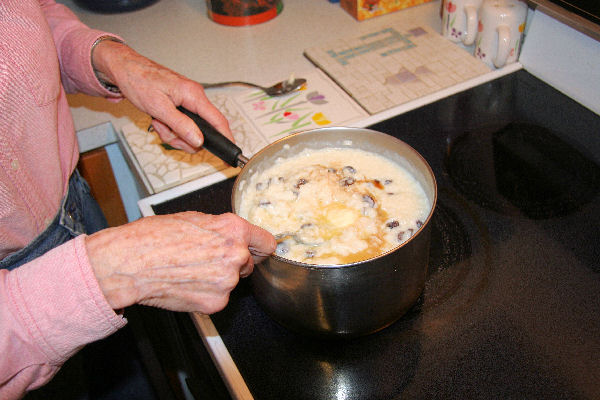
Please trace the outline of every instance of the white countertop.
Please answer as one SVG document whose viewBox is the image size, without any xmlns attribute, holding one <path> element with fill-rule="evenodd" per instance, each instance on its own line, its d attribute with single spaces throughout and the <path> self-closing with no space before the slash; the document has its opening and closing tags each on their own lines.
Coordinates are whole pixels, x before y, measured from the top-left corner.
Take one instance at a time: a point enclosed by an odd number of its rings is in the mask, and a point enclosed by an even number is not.
<svg viewBox="0 0 600 400">
<path fill-rule="evenodd" d="M 284 0 L 283 12 L 275 18 L 262 24 L 242 27 L 233 27 L 217 24 L 207 17 L 205 0 L 161 0 L 146 8 L 136 11 L 117 14 L 101 14 L 88 11 L 76 5 L 73 0 L 58 0 L 71 8 L 81 20 L 89 26 L 121 35 L 129 45 L 142 54 L 178 72 L 200 82 L 211 82 L 225 80 L 243 80 L 267 85 L 288 78 L 292 72 L 298 78 L 316 67 L 302 54 L 305 49 L 340 37 L 358 35 L 371 29 L 377 23 L 391 23 L 406 27 L 424 23 L 439 32 L 441 28 L 439 14 L 440 0 L 435 1 L 359 22 L 340 7 L 339 3 L 331 3 L 326 0 Z M 118 131 L 127 123 L 144 119 L 144 115 L 127 102 L 117 104 L 109 103 L 104 99 L 79 94 L 68 96 L 77 130 L 110 121 Z"/>
<path fill-rule="evenodd" d="M 343 37 L 359 35 L 371 31 L 376 24 L 395 24 L 404 28 L 419 25 L 428 25 L 440 33 L 441 25 L 439 14 L 441 0 L 437 0 L 360 22 L 356 20 L 336 3 L 325 0 L 283 0 L 283 11 L 279 16 L 262 24 L 242 27 L 233 27 L 217 24 L 207 17 L 205 0 L 162 0 L 141 10 L 116 14 L 103 14 L 91 12 L 76 5 L 74 0 L 57 0 L 71 8 L 82 21 L 92 27 L 119 34 L 137 51 L 162 64 L 199 82 L 212 82 L 226 80 L 244 80 L 267 85 L 288 78 L 292 72 L 298 78 L 316 67 L 302 54 L 305 49 Z M 126 123 L 150 120 L 127 101 L 115 104 L 99 98 L 79 94 L 68 95 L 77 131 L 110 121 L 118 132 Z M 421 99 L 417 102 L 370 117 L 361 125 L 366 126 L 467 88 L 478 82 L 472 82 L 447 92 Z M 543 79 L 554 85 L 570 86 L 574 76 L 572 67 L 558 68 L 560 74 L 543 75 Z M 563 90 L 596 111 L 597 96 L 578 96 L 580 90 L 573 93 Z M 490 80 L 519 68 L 520 64 L 486 75 L 483 80 Z M 540 57 L 534 64 L 553 65 L 561 57 Z M 577 57 L 563 57 L 570 60 L 590 57 L 590 49 L 579 52 Z M 590 67 L 578 75 L 589 78 Z M 579 45 L 583 40 L 578 34 L 573 43 Z M 599 43 L 591 43 L 593 54 Z M 232 91 L 244 89 L 229 88 L 216 90 Z M 589 83 L 591 79 L 580 79 Z"/>
</svg>

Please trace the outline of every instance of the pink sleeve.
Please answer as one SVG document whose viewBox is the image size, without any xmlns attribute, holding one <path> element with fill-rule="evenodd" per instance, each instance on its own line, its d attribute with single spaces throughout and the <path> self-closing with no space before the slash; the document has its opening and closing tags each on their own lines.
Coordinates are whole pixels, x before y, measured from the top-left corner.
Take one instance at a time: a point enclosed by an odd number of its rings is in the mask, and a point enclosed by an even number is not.
<svg viewBox="0 0 600 400">
<path fill-rule="evenodd" d="M 20 398 L 27 391 L 40 387 L 52 378 L 64 362 L 86 344 L 104 338 L 126 325 L 126 320 L 115 313 L 105 299 L 89 263 L 85 247 L 85 236 L 82 235 L 52 250 L 35 260 L 11 271 L 0 269 L 0 355 L 0 399 Z"/>
<path fill-rule="evenodd" d="M 67 93 L 81 92 L 92 95 L 122 98 L 120 94 L 113 93 L 104 88 L 97 79 L 91 63 L 91 49 L 93 44 L 99 37 L 108 35 L 123 40 L 119 36 L 89 28 L 78 19 L 72 11 L 62 4 L 58 4 L 53 0 L 39 0 L 42 9 L 52 32 L 60 63 L 62 83 Z"/>
</svg>

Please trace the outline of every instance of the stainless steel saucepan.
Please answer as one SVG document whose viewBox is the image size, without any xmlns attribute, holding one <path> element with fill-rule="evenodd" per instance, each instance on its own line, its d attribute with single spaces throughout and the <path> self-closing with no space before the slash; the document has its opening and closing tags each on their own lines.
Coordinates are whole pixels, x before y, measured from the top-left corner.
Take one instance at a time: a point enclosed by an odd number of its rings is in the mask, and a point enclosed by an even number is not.
<svg viewBox="0 0 600 400">
<path fill-rule="evenodd" d="M 291 157 L 307 148 L 321 149 L 326 147 L 337 148 L 353 147 L 376 153 L 402 165 L 420 182 L 432 206 L 430 213 L 421 228 L 407 241 L 389 251 L 371 259 L 344 265 L 313 265 L 289 260 L 274 254 L 257 266 L 251 276 L 254 296 L 263 309 L 278 323 L 295 331 L 311 335 L 330 337 L 352 337 L 364 335 L 383 329 L 398 320 L 416 301 L 424 288 L 429 257 L 431 220 L 437 199 L 437 187 L 434 175 L 429 165 L 420 154 L 406 143 L 389 135 L 369 129 L 338 127 L 321 128 L 290 135 L 267 146 L 249 160 L 241 155 L 241 150 L 231 142 L 224 143 L 221 135 L 201 121 L 200 128 L 205 133 L 205 147 L 232 165 L 243 167 L 234 184 L 232 195 L 232 210 L 237 213 L 244 194 L 244 187 L 251 176 L 271 166 L 277 158 Z M 221 148 L 213 148 L 213 140 L 207 137 L 218 134 L 216 141 Z"/>
</svg>

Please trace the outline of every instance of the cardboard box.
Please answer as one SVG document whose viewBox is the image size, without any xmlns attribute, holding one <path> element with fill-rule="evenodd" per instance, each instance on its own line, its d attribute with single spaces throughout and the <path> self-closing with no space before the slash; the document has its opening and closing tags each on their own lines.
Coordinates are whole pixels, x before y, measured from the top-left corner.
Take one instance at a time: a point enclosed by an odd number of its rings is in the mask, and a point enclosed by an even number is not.
<svg viewBox="0 0 600 400">
<path fill-rule="evenodd" d="M 361 21 L 373 17 L 385 14 L 431 1 L 432 0 L 340 0 L 341 7 L 343 8 L 358 20 Z"/>
</svg>

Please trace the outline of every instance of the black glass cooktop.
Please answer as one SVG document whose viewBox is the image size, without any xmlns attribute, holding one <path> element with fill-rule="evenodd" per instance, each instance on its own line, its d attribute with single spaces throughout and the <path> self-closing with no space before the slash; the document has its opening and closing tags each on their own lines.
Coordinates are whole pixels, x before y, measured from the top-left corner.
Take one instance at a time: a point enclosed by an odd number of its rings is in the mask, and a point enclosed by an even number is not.
<svg viewBox="0 0 600 400">
<path fill-rule="evenodd" d="M 600 3 L 596 0 L 548 0 L 553 3 L 562 7 L 569 11 L 582 17 L 587 19 L 592 22 L 600 25 Z"/>
<path fill-rule="evenodd" d="M 438 181 L 439 199 L 433 218 L 428 283 L 413 309 L 393 325 L 377 333 L 352 340 L 324 340 L 306 337 L 279 326 L 258 307 L 246 279 L 234 290 L 227 308 L 211 317 L 250 391 L 256 399 L 598 399 L 600 388 L 600 117 L 523 71 L 517 72 L 378 124 L 371 128 L 400 138 L 418 150 L 431 165 Z M 218 213 L 229 211 L 232 179 L 153 207 L 157 214 L 188 210 Z"/>
</svg>

